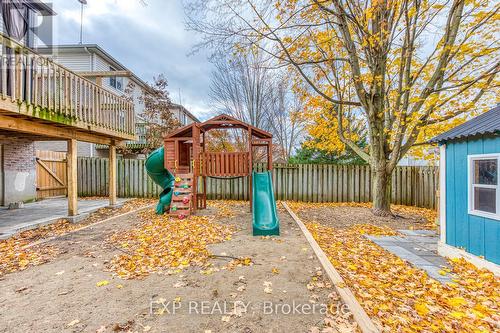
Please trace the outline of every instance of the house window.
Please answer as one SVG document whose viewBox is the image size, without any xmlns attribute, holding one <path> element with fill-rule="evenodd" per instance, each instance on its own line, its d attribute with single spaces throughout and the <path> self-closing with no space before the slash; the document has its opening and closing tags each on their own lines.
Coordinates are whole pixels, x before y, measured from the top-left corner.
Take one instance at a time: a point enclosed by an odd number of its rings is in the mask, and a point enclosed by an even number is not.
<svg viewBox="0 0 500 333">
<path fill-rule="evenodd" d="M 123 91 L 123 78 L 118 77 L 114 76 L 111 76 L 110 79 L 110 86 L 118 90 Z M 110 71 L 114 72 L 115 71 L 117 70 L 112 67 L 110 67 Z"/>
<path fill-rule="evenodd" d="M 484 155 L 469 155 L 469 214 L 500 220 L 500 190 L 498 177 L 500 172 L 500 154 L 488 154 Z"/>
</svg>

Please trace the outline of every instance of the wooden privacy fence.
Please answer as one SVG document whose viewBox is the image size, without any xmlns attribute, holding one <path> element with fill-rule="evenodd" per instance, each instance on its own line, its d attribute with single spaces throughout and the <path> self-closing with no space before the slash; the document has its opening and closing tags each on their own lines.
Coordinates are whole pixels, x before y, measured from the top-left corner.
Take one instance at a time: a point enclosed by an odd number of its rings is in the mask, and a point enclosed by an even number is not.
<svg viewBox="0 0 500 333">
<path fill-rule="evenodd" d="M 371 180 L 372 176 L 369 166 L 345 165 L 287 164 L 274 164 L 273 175 L 273 183 L 276 200 L 289 200 L 313 202 L 370 202 L 372 197 Z M 438 167 L 397 167 L 392 178 L 392 203 L 436 209 L 437 205 L 436 192 L 439 184 Z M 156 197 L 163 191 L 147 176 L 144 165 L 145 160 L 136 160 L 120 159 L 117 166 L 118 182 L 118 197 Z M 80 196 L 108 196 L 108 160 L 103 158 L 78 158 L 78 190 Z M 232 179 L 207 178 L 207 199 L 222 199 L 247 200 L 248 179 L 245 177 Z M 264 170 L 264 164 L 257 164 L 253 167 L 258 171 Z"/>
</svg>

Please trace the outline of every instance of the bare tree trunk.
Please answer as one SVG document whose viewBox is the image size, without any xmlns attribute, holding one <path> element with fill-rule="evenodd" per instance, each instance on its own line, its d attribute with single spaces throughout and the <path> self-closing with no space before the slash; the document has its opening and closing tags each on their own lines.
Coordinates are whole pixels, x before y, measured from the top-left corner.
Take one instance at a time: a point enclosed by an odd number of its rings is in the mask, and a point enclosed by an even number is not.
<svg viewBox="0 0 500 333">
<path fill-rule="evenodd" d="M 393 216 L 393 215 L 390 209 L 391 199 L 392 184 L 391 179 L 391 173 L 388 173 L 385 166 L 385 163 L 381 163 L 377 165 L 379 166 L 372 167 L 373 181 L 372 185 L 373 201 L 373 211 L 374 215 L 379 216 Z"/>
</svg>

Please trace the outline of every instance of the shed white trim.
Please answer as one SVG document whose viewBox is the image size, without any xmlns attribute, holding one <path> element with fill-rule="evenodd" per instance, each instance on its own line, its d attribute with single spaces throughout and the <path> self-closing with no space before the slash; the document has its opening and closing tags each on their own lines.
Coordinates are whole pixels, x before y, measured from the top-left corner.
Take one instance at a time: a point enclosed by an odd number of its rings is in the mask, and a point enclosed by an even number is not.
<svg viewBox="0 0 500 333">
<path fill-rule="evenodd" d="M 440 173 L 439 184 L 439 198 L 440 202 L 439 203 L 440 207 L 439 214 L 440 236 L 440 241 L 446 244 L 446 144 L 440 145 L 439 175 Z"/>
<path fill-rule="evenodd" d="M 469 253 L 464 250 L 445 244 L 440 241 L 438 244 L 438 254 L 445 257 L 453 259 L 454 258 L 463 258 L 471 263 L 477 267 L 481 269 L 486 269 L 492 272 L 496 276 L 500 276 L 500 265 L 494 263 L 485 259 Z"/>
<path fill-rule="evenodd" d="M 500 220 L 500 184 L 498 184 L 498 175 L 500 175 L 500 153 L 493 153 L 491 154 L 476 154 L 467 156 L 468 160 L 467 172 L 468 182 L 468 214 L 496 220 Z M 474 180 L 472 174 L 474 166 L 474 161 L 480 160 L 484 160 L 487 159 L 497 159 L 497 185 L 484 185 L 474 184 Z M 492 213 L 484 211 L 476 210 L 474 207 L 474 187 L 496 189 L 496 212 Z"/>
</svg>

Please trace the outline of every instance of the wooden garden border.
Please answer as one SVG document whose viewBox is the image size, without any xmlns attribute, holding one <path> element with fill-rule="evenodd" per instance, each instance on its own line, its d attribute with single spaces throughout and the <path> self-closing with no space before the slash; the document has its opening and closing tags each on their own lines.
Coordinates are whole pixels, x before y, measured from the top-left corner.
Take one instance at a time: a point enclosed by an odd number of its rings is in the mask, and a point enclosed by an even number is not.
<svg viewBox="0 0 500 333">
<path fill-rule="evenodd" d="M 299 218 L 289 207 L 286 202 L 282 202 L 283 207 L 285 208 L 298 225 L 300 228 L 328 276 L 334 285 L 344 303 L 347 304 L 360 328 L 363 333 L 379 333 L 380 331 L 375 325 L 359 303 L 350 289 L 346 285 L 343 279 L 331 263 L 326 255 L 315 240 L 314 238 L 307 228 Z"/>
</svg>

